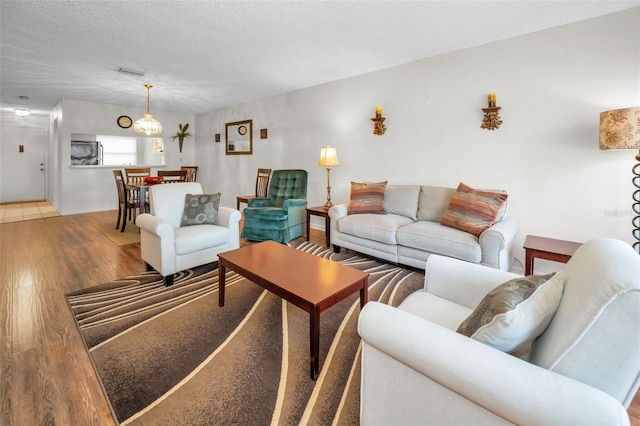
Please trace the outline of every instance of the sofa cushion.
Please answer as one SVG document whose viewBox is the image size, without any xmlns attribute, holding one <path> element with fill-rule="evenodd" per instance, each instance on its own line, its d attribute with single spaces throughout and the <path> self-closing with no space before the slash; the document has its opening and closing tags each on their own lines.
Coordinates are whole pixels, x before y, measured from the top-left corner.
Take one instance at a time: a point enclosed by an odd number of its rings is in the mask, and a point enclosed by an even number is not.
<svg viewBox="0 0 640 426">
<path fill-rule="evenodd" d="M 408 217 L 415 221 L 417 220 L 418 200 L 420 195 L 421 187 L 418 185 L 387 185 L 384 194 L 384 207 L 386 212 L 389 213 L 396 214 Z"/>
<path fill-rule="evenodd" d="M 418 221 L 399 228 L 396 237 L 399 245 L 433 253 L 448 256 L 475 263 L 480 263 L 482 259 L 482 253 L 478 238 L 472 234 L 453 228 L 444 226 L 437 222 L 425 221 Z"/>
<path fill-rule="evenodd" d="M 563 286 L 562 281 L 550 279 L 554 274 L 541 275 L 532 275 L 512 279 L 496 287 L 487 294 L 474 310 L 470 316 L 461 323 L 457 330 L 460 333 L 482 342 L 504 352 L 513 352 L 528 344 L 544 332 L 554 315 L 560 302 Z"/>
<path fill-rule="evenodd" d="M 494 224 L 499 212 L 505 203 L 507 198 L 506 194 L 502 192 L 483 191 L 474 189 L 461 182 L 458 187 L 451 200 L 442 220 L 442 225 L 448 226 L 465 231 L 477 236 Z"/>
<path fill-rule="evenodd" d="M 445 213 L 453 195 L 457 191 L 453 188 L 438 187 L 425 185 L 421 187 L 417 216 L 417 220 L 421 220 L 434 221 L 440 223 Z"/>
<path fill-rule="evenodd" d="M 198 225 L 194 226 L 188 226 L 175 229 L 175 239 L 176 255 L 184 255 L 226 244 L 229 244 L 230 238 L 230 233 L 229 228 L 213 225 Z"/>
<path fill-rule="evenodd" d="M 357 236 L 369 240 L 377 241 L 386 244 L 397 244 L 396 232 L 400 227 L 414 222 L 411 219 L 403 216 L 392 214 L 385 215 L 373 214 L 359 214 L 357 215 L 349 215 L 341 218 L 338 224 L 338 230 L 343 233 Z"/>
<path fill-rule="evenodd" d="M 186 226 L 207 224 L 216 225 L 218 224 L 218 212 L 221 194 L 220 192 L 215 194 L 185 194 L 184 210 L 181 222 L 181 226 Z"/>
<path fill-rule="evenodd" d="M 385 189 L 387 181 L 376 183 L 367 183 L 351 182 L 350 201 L 348 205 L 348 214 L 385 214 L 384 199 Z"/>
</svg>

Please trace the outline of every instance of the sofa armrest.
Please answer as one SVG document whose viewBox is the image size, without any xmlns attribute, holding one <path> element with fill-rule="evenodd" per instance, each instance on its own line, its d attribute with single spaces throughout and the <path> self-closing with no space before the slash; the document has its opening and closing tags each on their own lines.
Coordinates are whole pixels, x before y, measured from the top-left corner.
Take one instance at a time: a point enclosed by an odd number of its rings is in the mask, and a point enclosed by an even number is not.
<svg viewBox="0 0 640 426">
<path fill-rule="evenodd" d="M 426 418 L 432 424 L 503 424 L 509 422 L 516 424 L 590 424 L 629 425 L 629 418 L 622 404 L 606 393 L 585 384 L 539 367 L 396 308 L 376 302 L 368 302 L 359 316 L 358 331 L 363 340 L 361 403 L 361 424 L 424 424 Z"/>
<path fill-rule="evenodd" d="M 230 236 L 230 249 L 239 248 L 240 240 L 240 234 L 239 223 L 241 219 L 241 215 L 240 211 L 233 208 L 221 206 L 220 205 L 218 213 L 218 221 L 219 225 L 224 227 L 229 228 Z"/>
<path fill-rule="evenodd" d="M 438 255 L 432 255 L 428 258 L 425 270 L 424 290 L 428 292 L 473 310 L 488 292 L 499 285 L 518 276 L 519 275 L 456 259 Z"/>
<path fill-rule="evenodd" d="M 332 221 L 336 221 L 342 218 L 343 217 L 347 216 L 348 212 L 348 203 L 345 203 L 341 204 L 334 205 L 329 209 L 328 213 L 331 220 Z"/>
<path fill-rule="evenodd" d="M 284 201 L 283 205 L 283 209 L 288 210 L 289 208 L 296 207 L 301 207 L 306 208 L 307 203 L 307 199 L 288 199 Z"/>
<path fill-rule="evenodd" d="M 519 228 L 518 222 L 514 219 L 510 218 L 506 218 L 496 223 L 481 234 L 479 239 L 482 255 L 481 264 L 497 269 L 504 270 L 510 270 L 513 258 L 513 246 L 514 240 Z"/>
<path fill-rule="evenodd" d="M 253 198 L 249 198 L 247 203 L 247 207 L 267 207 L 271 206 L 271 199 L 266 197 L 257 197 Z"/>
<path fill-rule="evenodd" d="M 167 238 L 174 239 L 174 230 L 172 226 L 165 220 L 156 216 L 147 213 L 143 213 L 136 218 L 136 225 L 142 230 L 149 233 L 162 239 Z"/>
</svg>

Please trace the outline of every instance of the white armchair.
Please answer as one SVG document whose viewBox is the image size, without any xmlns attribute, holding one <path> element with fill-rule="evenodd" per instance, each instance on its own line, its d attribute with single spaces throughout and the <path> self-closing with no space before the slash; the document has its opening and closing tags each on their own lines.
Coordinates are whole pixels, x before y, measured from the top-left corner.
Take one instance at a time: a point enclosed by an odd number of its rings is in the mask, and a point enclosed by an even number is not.
<svg viewBox="0 0 640 426">
<path fill-rule="evenodd" d="M 489 290 L 517 275 L 435 255 L 429 258 L 425 272 L 425 289 L 411 295 L 397 308 L 370 301 L 360 314 L 358 329 L 363 340 L 361 398 L 361 421 L 362 425 L 417 424 L 555 424 L 624 425 L 630 423 L 626 411 L 640 385 L 640 257 L 627 243 L 610 239 L 596 239 L 583 244 L 564 268 L 552 278 L 560 285 L 561 295 L 555 314 L 542 334 L 530 344 L 530 352 L 516 357 L 454 331 L 471 312 Z"/>
<path fill-rule="evenodd" d="M 185 205 L 185 195 L 190 194 L 203 194 L 200 182 L 155 185 L 149 189 L 151 214 L 143 214 L 138 217 L 136 223 L 140 229 L 141 258 L 145 261 L 148 270 L 155 269 L 165 278 L 165 285 L 172 285 L 174 273 L 193 267 L 217 261 L 219 253 L 239 248 L 239 223 L 241 216 L 239 211 L 231 208 L 220 206 L 218 210 L 218 225 L 203 224 L 180 227 Z"/>
</svg>

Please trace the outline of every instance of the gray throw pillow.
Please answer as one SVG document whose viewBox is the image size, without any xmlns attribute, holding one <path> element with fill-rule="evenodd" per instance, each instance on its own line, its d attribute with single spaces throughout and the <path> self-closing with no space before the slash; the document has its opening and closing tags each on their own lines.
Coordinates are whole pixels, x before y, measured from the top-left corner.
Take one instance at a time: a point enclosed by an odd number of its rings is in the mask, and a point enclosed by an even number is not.
<svg viewBox="0 0 640 426">
<path fill-rule="evenodd" d="M 181 226 L 186 226 L 208 224 L 218 225 L 218 212 L 221 194 L 220 192 L 215 194 L 187 194 L 185 197 L 185 203 Z"/>
<path fill-rule="evenodd" d="M 510 280 L 496 287 L 488 293 L 469 316 L 458 327 L 457 332 L 472 338 L 504 352 L 513 352 L 528 344 L 545 330 L 552 318 L 559 304 L 562 293 L 563 284 L 562 280 L 552 280 L 554 273 L 545 275 L 531 275 Z"/>
</svg>

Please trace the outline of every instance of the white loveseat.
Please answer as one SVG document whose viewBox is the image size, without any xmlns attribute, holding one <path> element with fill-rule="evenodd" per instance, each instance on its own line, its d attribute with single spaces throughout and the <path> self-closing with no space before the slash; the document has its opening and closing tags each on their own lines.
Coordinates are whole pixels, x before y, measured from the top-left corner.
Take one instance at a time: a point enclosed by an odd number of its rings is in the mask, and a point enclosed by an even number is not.
<svg viewBox="0 0 640 426">
<path fill-rule="evenodd" d="M 408 296 L 397 308 L 370 301 L 360 313 L 358 330 L 363 340 L 361 402 L 361 424 L 366 425 L 470 424 L 591 425 L 627 425 L 629 421 L 625 408 L 631 403 L 640 383 L 640 257 L 626 242 L 610 239 L 594 239 L 582 245 L 563 269 L 544 285 L 553 284 L 557 297 L 552 304 L 547 292 L 541 306 L 551 307 L 551 320 L 538 338 L 533 335 L 529 352 L 516 357 L 454 331 L 491 289 L 516 275 L 440 256 L 430 256 L 425 273 L 425 289 Z"/>
<path fill-rule="evenodd" d="M 218 208 L 218 224 L 202 224 L 187 226 L 181 226 L 185 209 L 185 198 L 187 194 L 203 194 L 201 184 L 196 182 L 154 185 L 149 189 L 151 214 L 146 213 L 139 216 L 136 222 L 140 229 L 141 256 L 150 271 L 152 267 L 164 277 L 166 285 L 172 285 L 175 272 L 217 261 L 219 253 L 239 248 L 239 223 L 242 215 L 238 210 L 222 206 Z"/>
<path fill-rule="evenodd" d="M 343 247 L 384 260 L 423 269 L 429 256 L 434 253 L 488 266 L 493 268 L 507 271 L 511 269 L 513 259 L 514 239 L 518 230 L 517 221 L 506 216 L 508 201 L 498 216 L 495 224 L 486 230 L 478 237 L 468 232 L 442 225 L 441 221 L 456 189 L 422 185 L 387 185 L 384 194 L 384 208 L 388 214 L 348 214 L 348 203 L 336 205 L 329 210 L 331 243 L 337 253 Z"/>
</svg>

